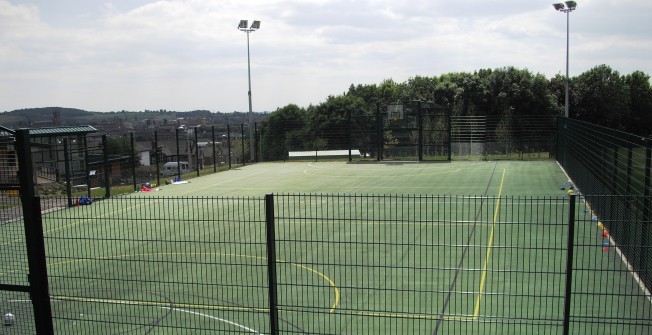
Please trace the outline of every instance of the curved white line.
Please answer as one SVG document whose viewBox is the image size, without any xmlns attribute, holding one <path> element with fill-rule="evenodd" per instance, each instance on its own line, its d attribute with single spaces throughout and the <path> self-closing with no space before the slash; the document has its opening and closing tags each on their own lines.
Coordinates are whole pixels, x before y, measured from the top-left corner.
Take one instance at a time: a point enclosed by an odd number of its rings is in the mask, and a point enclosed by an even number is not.
<svg viewBox="0 0 652 335">
<path fill-rule="evenodd" d="M 208 318 L 229 324 L 238 327 L 247 331 L 255 334 L 262 335 L 262 334 L 253 329 L 247 327 L 231 321 L 206 314 L 186 310 L 172 307 L 162 307 L 160 308 L 166 309 L 173 310 L 186 313 L 195 315 Z"/>
</svg>

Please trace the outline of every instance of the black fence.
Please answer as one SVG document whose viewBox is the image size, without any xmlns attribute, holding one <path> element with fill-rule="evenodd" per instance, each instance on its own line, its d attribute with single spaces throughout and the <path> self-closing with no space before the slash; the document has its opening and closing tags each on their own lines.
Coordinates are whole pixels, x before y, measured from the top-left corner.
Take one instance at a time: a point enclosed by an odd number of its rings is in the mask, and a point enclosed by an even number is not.
<svg viewBox="0 0 652 335">
<path fill-rule="evenodd" d="M 647 334 L 652 330 L 652 297 L 623 251 L 628 247 L 615 240 L 615 232 L 598 223 L 592 204 L 574 195 L 570 199 L 542 197 L 394 196 L 314 195 L 269 195 L 265 197 L 113 197 L 85 206 L 68 207 L 53 199 L 41 199 L 42 207 L 58 208 L 43 215 L 45 255 L 48 264 L 47 279 L 54 331 L 58 333 L 92 333 L 149 332 L 200 333 L 204 332 L 285 334 L 398 333 L 429 334 L 532 334 Z M 19 233 L 23 223 L 15 219 L 0 227 L 17 233 L 2 240 L 4 262 L 0 272 L 0 283 L 20 283 L 25 273 L 19 250 L 7 249 L 25 244 Z M 20 321 L 11 330 L 33 329 L 33 316 L 26 298 L 3 290 L 4 308 Z M 601 203 L 620 203 L 619 197 L 606 197 Z"/>
<path fill-rule="evenodd" d="M 375 115 L 350 112 L 345 120 L 325 122 L 319 130 L 287 120 L 281 125 L 269 123 L 249 125 L 231 125 L 176 128 L 172 131 L 150 131 L 122 134 L 85 134 L 40 136 L 31 141 L 34 179 L 41 197 L 66 195 L 71 206 L 82 194 L 93 199 L 140 190 L 143 184 L 158 185 L 177 178 L 185 179 L 255 162 L 275 160 L 414 160 L 423 161 L 519 159 L 549 159 L 555 151 L 555 118 L 538 116 L 498 117 L 451 117 L 447 111 L 435 105 L 414 102 L 406 105 L 376 106 Z M 6 192 L 17 194 L 17 190 L 10 192 L 11 185 L 17 185 L 17 158 L 14 146 L 15 136 L 7 132 L 0 132 L 0 186 L 4 185 Z"/>
<path fill-rule="evenodd" d="M 472 159 L 494 160 L 498 159 L 525 160 L 548 159 L 554 157 L 556 140 L 556 117 L 552 116 L 530 115 L 521 116 L 505 115 L 501 117 L 495 116 L 469 116 L 452 118 L 452 153 L 455 160 Z"/>
<path fill-rule="evenodd" d="M 8 176 L 20 170 L 19 183 L 8 181 L 2 185 L 0 235 L 0 297 L 5 331 L 14 334 L 166 332 L 183 333 L 209 332 L 290 334 L 393 333 L 464 334 L 540 333 L 545 334 L 648 334 L 652 329 L 650 218 L 650 140 L 564 118 L 558 124 L 555 156 L 578 188 L 570 199 L 537 197 L 471 197 L 331 195 L 270 195 L 263 197 L 172 198 L 145 196 L 115 197 L 109 193 L 87 206 L 71 206 L 72 196 L 45 196 L 34 186 L 53 172 L 35 167 L 53 161 L 63 162 L 65 189 L 72 195 L 76 170 L 85 172 L 78 180 L 93 186 L 87 162 L 71 158 L 92 156 L 92 145 L 73 139 L 31 147 L 28 130 L 16 131 L 14 150 L 4 150 L 7 160 L 15 158 L 18 165 L 4 168 Z M 111 166 L 100 178 L 113 184 L 113 172 L 138 168 L 133 164 Z M 42 151 L 60 145 L 66 160 Z M 101 153 L 106 164 L 109 138 L 104 135 Z M 131 136 L 116 142 L 135 143 Z M 247 144 L 238 143 L 245 158 Z"/>
<path fill-rule="evenodd" d="M 55 136 L 33 140 L 32 149 L 34 180 L 37 186 L 39 195 L 43 197 L 56 197 L 66 193 L 70 205 L 83 195 L 93 198 L 109 197 L 113 195 L 140 190 L 143 184 L 158 185 L 177 178 L 185 179 L 255 162 L 258 156 L 251 157 L 249 128 L 244 125 L 239 126 L 178 128 L 173 132 L 130 133 L 121 135 L 107 134 L 95 134 L 68 136 Z M 0 175 L 3 179 L 3 186 L 18 185 L 17 174 L 18 167 L 14 145 L 15 137 L 7 135 L 0 145 L 0 156 L 4 165 L 0 165 Z"/>
<path fill-rule="evenodd" d="M 345 119 L 317 121 L 319 126 L 305 125 L 303 120 L 286 120 L 282 123 L 264 122 L 260 135 L 263 161 L 278 160 L 322 160 L 337 159 L 362 160 L 402 160 L 425 161 L 517 159 L 524 160 L 549 159 L 555 155 L 556 117 L 532 115 L 476 116 L 451 116 L 449 111 L 435 105 L 415 102 L 404 105 L 376 106 L 375 113 L 350 112 Z"/>
<path fill-rule="evenodd" d="M 611 232 L 611 236 L 622 248 L 623 256 L 627 258 L 648 289 L 652 289 L 652 184 L 650 176 L 651 170 L 652 143 L 649 139 L 575 120 L 560 119 L 559 127 L 558 160 L 591 204 L 596 215 Z"/>
</svg>

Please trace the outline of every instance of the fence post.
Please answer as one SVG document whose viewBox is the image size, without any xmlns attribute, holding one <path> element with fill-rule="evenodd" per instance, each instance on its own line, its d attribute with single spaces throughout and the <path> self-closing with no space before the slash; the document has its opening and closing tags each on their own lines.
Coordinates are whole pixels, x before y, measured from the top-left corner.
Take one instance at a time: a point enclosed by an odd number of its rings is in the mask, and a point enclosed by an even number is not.
<svg viewBox="0 0 652 335">
<path fill-rule="evenodd" d="M 211 137 L 213 144 L 213 173 L 216 173 L 217 171 L 217 155 L 215 151 L 215 126 L 211 126 Z"/>
<path fill-rule="evenodd" d="M 257 122 L 254 122 L 253 128 L 254 127 L 253 133 L 254 137 L 254 143 L 253 147 L 254 151 L 254 162 L 257 163 L 263 160 L 259 156 L 260 145 L 259 144 L 259 135 L 257 126 Z"/>
<path fill-rule="evenodd" d="M 245 166 L 245 154 L 244 131 L 244 125 L 245 124 L 241 123 L 241 132 L 242 156 L 242 166 Z"/>
<path fill-rule="evenodd" d="M 570 331 L 570 313 L 572 289 L 572 278 L 573 264 L 574 242 L 575 218 L 575 211 L 576 195 L 570 195 L 569 200 L 568 236 L 567 247 L 567 256 L 565 284 L 563 326 L 563 334 L 568 335 Z"/>
<path fill-rule="evenodd" d="M 103 159 L 104 174 L 105 182 L 105 198 L 110 198 L 111 194 L 110 189 L 110 173 L 108 159 L 108 145 L 107 136 L 106 134 L 102 136 Z"/>
<path fill-rule="evenodd" d="M 83 138 L 84 154 L 85 176 L 86 180 L 87 190 L 87 195 L 90 199 L 91 197 L 91 184 L 92 180 L 91 180 L 89 164 L 89 160 L 88 156 L 89 156 L 88 144 L 86 135 L 85 134 Z"/>
<path fill-rule="evenodd" d="M 135 151 L 134 134 L 132 131 L 130 134 L 130 145 L 131 151 L 130 149 L 131 157 L 131 169 L 133 184 L 134 192 L 138 191 L 137 187 L 136 178 L 136 170 L 135 166 L 136 164 Z"/>
<path fill-rule="evenodd" d="M 347 116 L 348 120 L 348 135 L 347 133 L 348 139 L 348 161 L 351 162 L 352 160 L 352 114 L 351 110 L 348 110 Z"/>
<path fill-rule="evenodd" d="M 176 150 L 177 172 L 177 176 L 180 181 L 181 178 L 181 168 L 180 159 L 181 159 L 179 143 L 179 128 L 176 128 L 175 131 Z"/>
<path fill-rule="evenodd" d="M 46 258 L 40 202 L 40 198 L 35 196 L 34 173 L 31 154 L 29 129 L 18 129 L 16 133 L 16 148 L 19 167 L 19 177 L 25 234 L 28 257 L 30 296 L 33 305 L 35 326 L 36 333 L 40 335 L 54 334 L 52 320 L 52 314 L 50 302 Z"/>
<path fill-rule="evenodd" d="M 625 194 L 630 196 L 631 192 L 632 178 L 632 174 L 633 168 L 632 170 L 633 162 L 633 147 L 631 143 L 627 144 L 627 158 L 626 179 L 626 187 Z"/>
<path fill-rule="evenodd" d="M 380 110 L 380 104 L 378 101 L 376 104 L 376 111 L 377 143 L 377 161 L 381 161 L 383 152 L 383 127 Z"/>
<path fill-rule="evenodd" d="M 200 175 L 199 156 L 198 137 L 198 128 L 199 127 L 195 126 L 194 131 L 194 137 L 195 143 L 194 147 L 195 151 L 195 158 L 196 172 L 196 176 L 199 177 Z"/>
<path fill-rule="evenodd" d="M 417 101 L 417 159 L 419 162 L 423 161 L 423 115 L 421 109 L 421 101 Z"/>
<path fill-rule="evenodd" d="M 450 161 L 452 160 L 452 112 L 449 108 L 445 108 L 447 109 L 443 111 L 445 116 L 447 119 L 447 126 L 448 128 L 447 133 L 448 145 L 447 143 L 448 155 L 447 160 Z"/>
<path fill-rule="evenodd" d="M 265 197 L 266 241 L 267 249 L 267 256 L 269 297 L 270 325 L 270 334 L 279 334 L 277 290 L 276 263 L 275 226 L 274 195 L 272 194 L 266 194 Z"/>
<path fill-rule="evenodd" d="M 569 168 L 564 164 L 566 163 L 563 158 L 562 148 L 563 138 L 563 126 L 562 124 L 564 119 L 558 116 L 556 119 L 557 123 L 555 141 L 555 151 L 556 159 L 565 169 Z"/>
<path fill-rule="evenodd" d="M 640 262 L 647 260 L 645 265 L 640 264 L 639 267 L 643 273 L 642 275 L 648 288 L 652 286 L 652 261 L 648 257 L 644 257 L 646 254 L 649 255 L 649 249 L 645 250 L 651 245 L 652 223 L 652 216 L 650 212 L 652 208 L 651 188 L 652 152 L 651 138 L 645 138 L 645 168 L 643 198 L 643 238 L 640 250 L 641 255 L 639 258 Z"/>
<path fill-rule="evenodd" d="M 231 149 L 231 140 L 230 131 L 230 127 L 231 126 L 227 125 L 227 143 L 229 168 L 229 171 L 232 167 L 231 156 L 232 158 Z"/>
<path fill-rule="evenodd" d="M 64 149 L 64 159 L 65 175 L 66 191 L 68 204 L 68 208 L 73 206 L 72 197 L 72 192 L 71 179 L 70 175 L 71 173 L 70 169 L 69 154 L 69 142 L 67 138 L 63 139 Z"/>
<path fill-rule="evenodd" d="M 155 155 L 156 175 L 156 185 L 160 187 L 160 172 L 159 168 L 160 160 L 160 152 L 158 142 L 158 134 L 156 130 L 154 132 Z"/>
</svg>

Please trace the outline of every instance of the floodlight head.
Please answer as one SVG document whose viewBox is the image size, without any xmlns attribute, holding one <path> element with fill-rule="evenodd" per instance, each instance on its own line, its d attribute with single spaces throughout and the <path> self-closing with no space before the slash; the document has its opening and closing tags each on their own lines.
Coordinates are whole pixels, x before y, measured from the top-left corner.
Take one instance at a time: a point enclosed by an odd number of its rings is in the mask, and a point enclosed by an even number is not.
<svg viewBox="0 0 652 335">
<path fill-rule="evenodd" d="M 554 3 L 553 5 L 555 9 L 559 11 L 564 9 L 564 4 L 562 3 Z"/>
<path fill-rule="evenodd" d="M 238 27 L 238 29 L 247 29 L 248 25 L 248 20 L 240 20 Z"/>
<path fill-rule="evenodd" d="M 254 20 L 250 28 L 254 30 L 259 29 L 260 27 L 260 21 L 256 20 Z"/>
<path fill-rule="evenodd" d="M 577 7 L 577 3 L 574 1 L 566 1 L 565 3 L 568 9 L 573 10 Z"/>
</svg>

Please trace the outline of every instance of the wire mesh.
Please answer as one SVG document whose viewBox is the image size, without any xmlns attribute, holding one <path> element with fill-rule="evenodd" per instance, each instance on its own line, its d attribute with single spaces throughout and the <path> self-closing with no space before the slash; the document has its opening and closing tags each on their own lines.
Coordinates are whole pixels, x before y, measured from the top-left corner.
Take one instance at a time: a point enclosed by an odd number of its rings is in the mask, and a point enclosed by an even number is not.
<svg viewBox="0 0 652 335">
<path fill-rule="evenodd" d="M 99 329 L 104 333 L 117 333 L 141 330 L 147 332 L 154 330 L 198 333 L 207 331 L 244 332 L 249 328 L 264 333 L 267 326 L 266 271 L 265 255 L 263 201 L 258 198 L 133 198 L 121 197 L 95 202 L 91 205 L 63 209 L 45 215 L 47 259 L 55 329 L 59 333 L 92 333 Z"/>
<path fill-rule="evenodd" d="M 22 218 L 22 210 L 20 198 L 15 195 L 4 193 L 0 195 L 0 235 L 2 235 L 2 239 L 0 243 L 0 284 L 11 285 L 29 285 L 29 272 L 26 266 L 28 257 L 24 237 L 25 233 L 24 224 Z"/>
<path fill-rule="evenodd" d="M 0 325 L 0 334 L 31 335 L 36 334 L 34 314 L 29 293 L 21 292 L 4 291 L 0 290 L 0 317 L 2 317 Z"/>
<path fill-rule="evenodd" d="M 559 129 L 560 162 L 577 186 L 585 196 L 593 214 L 611 233 L 611 237 L 617 244 L 622 245 L 621 251 L 639 274 L 648 289 L 652 288 L 652 203 L 650 177 L 650 141 L 641 137 L 575 120 L 564 119 L 560 124 Z"/>
<path fill-rule="evenodd" d="M 648 333 L 652 326 L 652 303 L 635 265 L 623 255 L 628 246 L 612 238 L 620 224 L 634 220 L 623 207 L 618 211 L 623 215 L 608 225 L 594 219 L 591 204 L 583 198 L 575 213 L 570 213 L 567 198 L 385 195 L 275 195 L 273 223 L 276 233 L 272 241 L 266 239 L 264 199 L 255 197 L 205 198 L 156 197 L 150 194 L 116 197 L 83 206 L 64 207 L 55 199 L 43 199 L 45 239 L 54 324 L 58 333 L 109 333 L 137 331 L 264 333 L 269 331 L 268 271 L 267 248 L 274 248 L 278 315 L 281 333 L 389 333 L 486 334 L 519 333 L 558 334 L 562 330 L 569 216 L 576 220 L 570 323 L 572 332 L 635 334 Z M 19 228 L 13 228 L 14 238 L 3 235 L 3 255 L 19 252 L 8 247 L 26 245 Z M 25 263 L 14 262 L 10 269 L 2 269 L 3 278 L 25 278 Z M 20 299 L 13 296 L 4 299 L 14 304 Z M 607 197 L 604 201 L 621 201 L 620 197 Z"/>
<path fill-rule="evenodd" d="M 459 160 L 518 159 L 525 160 L 548 159 L 552 156 L 555 148 L 556 121 L 554 116 L 523 115 L 511 117 L 473 116 L 463 116 L 452 117 L 444 110 L 433 105 L 412 103 L 405 106 L 400 113 L 351 111 L 347 119 L 329 120 L 320 121 L 319 127 L 307 125 L 305 120 L 285 120 L 281 123 L 277 122 L 269 122 L 263 128 L 261 138 L 262 156 L 263 160 L 285 160 L 290 152 L 307 152 L 302 156 L 293 156 L 288 159 L 324 160 L 314 151 L 335 150 L 357 150 L 352 160 L 378 159 L 383 160 L 445 160 L 452 159 Z M 328 157 L 325 159 L 348 159 L 348 152 L 337 157 Z"/>
<path fill-rule="evenodd" d="M 567 206 L 563 199 L 533 198 L 306 195 L 277 195 L 276 249 L 279 260 L 279 308 L 293 323 L 305 325 L 307 333 L 336 334 L 345 330 L 354 333 L 427 333 L 431 334 L 504 333 L 559 333 L 562 319 L 563 293 Z"/>
</svg>

